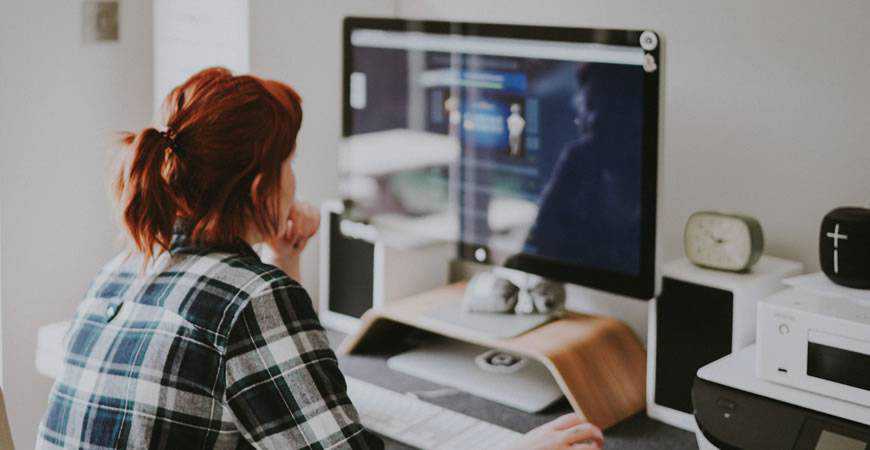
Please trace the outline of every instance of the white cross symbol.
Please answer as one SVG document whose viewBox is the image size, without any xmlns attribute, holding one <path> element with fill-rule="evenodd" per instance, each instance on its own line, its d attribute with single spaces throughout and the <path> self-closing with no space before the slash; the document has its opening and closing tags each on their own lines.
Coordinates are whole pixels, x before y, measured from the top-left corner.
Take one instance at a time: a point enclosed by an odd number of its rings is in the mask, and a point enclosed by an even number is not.
<svg viewBox="0 0 870 450">
<path fill-rule="evenodd" d="M 826 236 L 833 239 L 833 244 L 834 248 L 833 253 L 834 273 L 839 273 L 838 260 L 838 245 L 840 239 L 847 240 L 848 236 L 844 234 L 839 233 L 840 224 L 835 224 L 834 233 L 830 232 L 826 233 Z"/>
</svg>

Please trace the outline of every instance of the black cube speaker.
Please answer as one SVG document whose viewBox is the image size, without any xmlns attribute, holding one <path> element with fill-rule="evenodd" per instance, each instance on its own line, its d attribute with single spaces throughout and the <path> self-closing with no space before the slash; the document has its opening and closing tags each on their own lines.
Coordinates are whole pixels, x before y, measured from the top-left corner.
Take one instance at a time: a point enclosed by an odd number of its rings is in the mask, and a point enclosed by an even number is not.
<svg viewBox="0 0 870 450">
<path fill-rule="evenodd" d="M 341 216 L 332 211 L 325 222 L 329 224 L 323 231 L 329 234 L 329 245 L 327 255 L 329 261 L 328 270 L 327 286 L 329 310 L 343 316 L 359 319 L 369 309 L 373 306 L 374 282 L 374 261 L 375 243 L 357 236 L 349 236 L 340 231 Z"/>
<path fill-rule="evenodd" d="M 647 412 L 650 417 L 687 430 L 695 431 L 691 390 L 698 369 L 754 342 L 756 326 L 756 305 L 759 300 L 782 288 L 781 280 L 785 277 L 799 274 L 802 268 L 800 263 L 764 255 L 749 273 L 724 272 L 695 266 L 686 258 L 664 265 L 661 293 L 651 303 L 648 319 Z"/>
<path fill-rule="evenodd" d="M 819 242 L 819 254 L 822 271 L 835 283 L 849 287 L 863 289 L 870 289 L 870 209 L 855 207 L 841 207 L 831 211 L 823 218 L 820 229 Z"/>
</svg>

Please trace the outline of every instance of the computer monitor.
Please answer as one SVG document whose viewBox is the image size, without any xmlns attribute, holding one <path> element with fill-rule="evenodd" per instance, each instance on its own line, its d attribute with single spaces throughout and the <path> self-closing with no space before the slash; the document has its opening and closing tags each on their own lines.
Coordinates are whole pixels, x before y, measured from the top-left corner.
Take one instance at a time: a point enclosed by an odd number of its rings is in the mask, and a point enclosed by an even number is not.
<svg viewBox="0 0 870 450">
<path fill-rule="evenodd" d="M 363 18 L 347 18 L 344 25 L 343 142 L 339 162 L 343 197 L 353 200 L 359 214 L 377 225 L 427 237 L 456 240 L 460 257 L 642 299 L 653 298 L 655 282 L 658 114 L 660 61 L 658 35 L 649 31 L 609 30 Z"/>
</svg>

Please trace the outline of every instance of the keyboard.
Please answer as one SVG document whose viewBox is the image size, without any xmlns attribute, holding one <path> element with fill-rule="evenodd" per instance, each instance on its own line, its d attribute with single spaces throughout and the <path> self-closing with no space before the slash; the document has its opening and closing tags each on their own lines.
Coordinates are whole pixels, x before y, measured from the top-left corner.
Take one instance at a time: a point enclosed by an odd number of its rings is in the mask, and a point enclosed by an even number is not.
<svg viewBox="0 0 870 450">
<path fill-rule="evenodd" d="M 420 400 L 412 396 L 399 393 L 347 376 L 348 395 L 358 411 L 362 425 L 374 432 L 405 444 L 427 450 L 450 449 L 474 450 L 479 449 L 500 449 L 508 447 L 520 437 L 520 433 Z"/>
</svg>

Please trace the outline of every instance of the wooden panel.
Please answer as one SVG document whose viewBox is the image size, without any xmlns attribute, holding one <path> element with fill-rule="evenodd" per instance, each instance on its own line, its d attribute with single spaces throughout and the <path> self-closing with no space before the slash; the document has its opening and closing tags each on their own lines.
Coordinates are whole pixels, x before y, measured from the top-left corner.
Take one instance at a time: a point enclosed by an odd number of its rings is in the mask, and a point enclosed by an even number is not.
<svg viewBox="0 0 870 450">
<path fill-rule="evenodd" d="M 14 450 L 14 447 L 6 409 L 5 402 L 2 390 L 0 390 L 0 449 Z"/>
<path fill-rule="evenodd" d="M 363 323 L 359 330 L 344 341 L 339 351 L 343 353 L 361 352 L 370 353 L 397 343 L 398 338 L 411 327 L 483 346 L 514 352 L 536 359 L 546 366 L 575 410 L 599 427 L 606 428 L 644 409 L 646 356 L 642 346 L 629 327 L 620 321 L 610 318 L 568 313 L 563 317 L 519 336 L 507 339 L 495 339 L 455 325 L 428 318 L 424 313 L 447 302 L 461 301 L 466 283 L 457 283 L 402 300 L 382 309 L 368 311 L 363 317 Z"/>
</svg>

